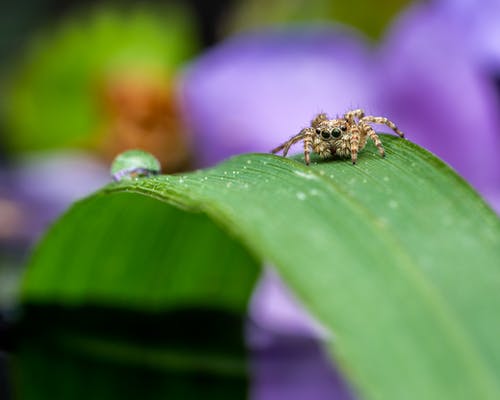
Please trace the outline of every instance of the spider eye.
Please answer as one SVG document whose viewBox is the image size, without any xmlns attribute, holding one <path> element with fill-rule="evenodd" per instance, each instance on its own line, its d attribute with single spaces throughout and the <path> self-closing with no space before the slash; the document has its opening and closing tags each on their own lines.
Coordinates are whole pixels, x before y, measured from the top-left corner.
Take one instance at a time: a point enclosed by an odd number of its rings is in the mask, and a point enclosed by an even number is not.
<svg viewBox="0 0 500 400">
<path fill-rule="evenodd" d="M 339 128 L 343 131 L 346 131 L 347 127 L 344 125 L 343 125 Z"/>
<path fill-rule="evenodd" d="M 334 128 L 332 131 L 332 136 L 336 138 L 340 137 L 341 135 L 341 129 L 337 128 Z"/>
<path fill-rule="evenodd" d="M 320 128 L 316 128 L 316 132 L 318 135 L 321 134 L 321 129 Z"/>
<path fill-rule="evenodd" d="M 321 135 L 324 139 L 326 139 L 330 138 L 330 133 L 327 131 L 323 131 L 322 130 Z"/>
</svg>

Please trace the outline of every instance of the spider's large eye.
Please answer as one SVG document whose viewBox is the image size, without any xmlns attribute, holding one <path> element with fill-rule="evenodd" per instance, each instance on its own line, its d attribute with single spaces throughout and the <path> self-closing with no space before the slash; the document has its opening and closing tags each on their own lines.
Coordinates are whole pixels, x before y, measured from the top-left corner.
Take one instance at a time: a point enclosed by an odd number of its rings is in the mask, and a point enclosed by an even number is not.
<svg viewBox="0 0 500 400">
<path fill-rule="evenodd" d="M 339 128 L 343 131 L 346 131 L 347 127 L 344 125 L 343 125 Z"/>
<path fill-rule="evenodd" d="M 324 139 L 326 139 L 330 138 L 330 133 L 327 131 L 322 131 L 321 134 Z"/>
<path fill-rule="evenodd" d="M 334 128 L 332 131 L 332 136 L 336 138 L 340 137 L 341 135 L 341 129 L 337 128 Z"/>
</svg>

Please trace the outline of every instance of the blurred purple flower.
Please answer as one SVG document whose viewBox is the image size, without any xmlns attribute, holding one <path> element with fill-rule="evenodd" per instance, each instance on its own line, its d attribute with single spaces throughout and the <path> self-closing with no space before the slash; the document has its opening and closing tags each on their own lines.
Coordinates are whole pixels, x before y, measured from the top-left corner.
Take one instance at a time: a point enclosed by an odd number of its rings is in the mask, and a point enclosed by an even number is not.
<svg viewBox="0 0 500 400">
<path fill-rule="evenodd" d="M 10 169 L 4 172 L 5 181 L 9 188 L 8 193 L 4 194 L 5 198 L 15 202 L 22 211 L 24 223 L 20 233 L 21 237 L 31 243 L 35 242 L 39 237 L 59 215 L 75 201 L 86 196 L 111 181 L 108 169 L 93 157 L 83 152 L 68 151 L 66 152 L 56 152 L 19 159 Z"/>
<path fill-rule="evenodd" d="M 455 6 L 448 2 L 411 7 L 395 24 L 379 48 L 372 50 L 350 30 L 320 28 L 272 31 L 233 38 L 200 58 L 187 71 L 181 84 L 181 99 L 186 117 L 197 139 L 199 162 L 203 167 L 238 153 L 252 151 L 266 151 L 302 129 L 317 112 L 341 113 L 349 109 L 361 107 L 369 113 L 384 115 L 397 122 L 409 139 L 427 148 L 449 163 L 486 197 L 495 208 L 500 211 L 499 118 L 499 97 L 490 74 L 495 52 L 487 42 L 489 38 L 481 21 L 474 21 L 474 37 L 484 45 L 482 53 L 476 50 L 463 21 L 465 0 Z M 288 293 L 277 276 L 268 276 L 261 284 L 251 306 L 252 328 L 249 332 L 249 340 L 254 349 L 254 397 L 260 399 L 275 398 L 287 392 L 286 398 L 348 398 L 352 396 L 318 346 L 312 350 L 309 337 L 323 337 Z M 311 371 L 322 379 L 314 380 L 317 392 L 308 392 L 306 383 L 296 376 L 311 376 Z M 300 343 L 305 347 L 303 357 L 284 370 L 283 363 L 302 351 Z M 284 351 L 280 344 L 291 335 L 295 335 L 295 343 Z M 281 355 L 281 359 L 271 363 L 265 354 Z M 489 19 L 488 15 L 474 14 L 479 18 Z M 498 28 L 490 23 L 490 34 Z"/>
<path fill-rule="evenodd" d="M 441 0 L 430 4 L 421 11 L 426 12 L 428 18 L 437 21 L 446 21 L 446 26 L 453 26 L 455 30 L 460 36 L 461 47 L 465 47 L 474 61 L 478 63 L 486 70 L 496 75 L 500 74 L 500 2 L 496 0 Z"/>
<path fill-rule="evenodd" d="M 259 327 L 250 325 L 248 330 L 249 336 L 266 336 L 266 344 L 251 343 L 252 355 L 251 367 L 253 372 L 250 397 L 254 399 L 267 399 L 272 400 L 279 399 L 296 400 L 319 399 L 351 400 L 355 398 L 350 389 L 340 374 L 331 363 L 321 343 L 311 337 L 294 336 L 287 334 L 271 334 L 264 331 Z"/>
<path fill-rule="evenodd" d="M 480 57 L 476 50 L 463 44 L 470 43 L 468 28 L 458 22 L 461 18 L 456 18 L 443 3 L 413 6 L 397 20 L 380 49 L 378 57 L 376 104 L 378 112 L 391 115 L 411 140 L 435 153 L 453 167 L 479 191 L 500 212 L 500 162 L 498 156 L 500 149 L 500 96 L 496 90 L 490 70 L 484 64 L 488 56 Z M 496 40 L 500 44 L 500 30 Z"/>
<path fill-rule="evenodd" d="M 188 71 L 183 82 L 182 95 L 183 104 L 196 139 L 201 165 L 212 164 L 234 154 L 251 151 L 267 151 L 286 138 L 298 132 L 318 112 L 340 111 L 359 106 L 371 105 L 372 84 L 370 56 L 366 46 L 351 32 L 322 28 L 300 29 L 283 32 L 270 32 L 237 37 L 228 41 L 199 59 Z"/>
</svg>

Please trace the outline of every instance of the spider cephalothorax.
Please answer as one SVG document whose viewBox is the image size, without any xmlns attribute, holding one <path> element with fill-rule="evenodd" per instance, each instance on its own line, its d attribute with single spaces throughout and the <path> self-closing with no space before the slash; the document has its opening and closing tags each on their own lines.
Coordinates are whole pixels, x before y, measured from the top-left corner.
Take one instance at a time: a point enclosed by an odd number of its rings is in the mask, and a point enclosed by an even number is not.
<svg viewBox="0 0 500 400">
<path fill-rule="evenodd" d="M 329 120 L 324 112 L 319 114 L 311 121 L 311 126 L 303 129 L 296 135 L 291 138 L 286 142 L 272 150 L 272 154 L 283 150 L 283 155 L 286 156 L 291 146 L 299 141 L 303 141 L 304 145 L 304 155 L 306 164 L 310 165 L 310 154 L 311 150 L 316 153 L 322 158 L 334 157 L 345 158 L 350 157 L 354 165 L 357 160 L 357 153 L 364 148 L 366 144 L 367 137 L 370 137 L 379 151 L 382 158 L 385 154 L 384 149 L 380 140 L 370 123 L 385 124 L 403 139 L 404 134 L 398 129 L 394 123 L 384 117 L 365 116 L 364 111 L 360 109 L 346 112 L 343 117 Z"/>
</svg>

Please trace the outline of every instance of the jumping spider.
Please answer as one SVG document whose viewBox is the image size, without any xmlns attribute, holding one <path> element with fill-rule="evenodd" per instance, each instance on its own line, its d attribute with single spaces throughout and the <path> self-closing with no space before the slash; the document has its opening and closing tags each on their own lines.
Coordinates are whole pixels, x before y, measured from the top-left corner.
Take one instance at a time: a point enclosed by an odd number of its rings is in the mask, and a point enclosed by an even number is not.
<svg viewBox="0 0 500 400">
<path fill-rule="evenodd" d="M 352 163 L 355 164 L 357 160 L 358 151 L 364 149 L 368 136 L 373 141 L 381 156 L 385 157 L 385 152 L 379 137 L 369 123 L 385 124 L 403 139 L 405 135 L 398 129 L 394 123 L 384 117 L 366 116 L 363 110 L 357 109 L 345 113 L 343 117 L 329 120 L 325 113 L 318 114 L 311 122 L 311 126 L 303 129 L 297 134 L 284 143 L 272 150 L 272 154 L 283 150 L 283 156 L 286 156 L 291 146 L 299 141 L 303 140 L 304 146 L 304 156 L 306 164 L 310 165 L 310 153 L 311 149 L 322 158 L 334 157 L 345 158 L 351 157 Z"/>
</svg>

